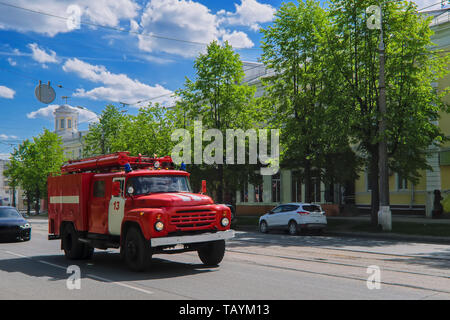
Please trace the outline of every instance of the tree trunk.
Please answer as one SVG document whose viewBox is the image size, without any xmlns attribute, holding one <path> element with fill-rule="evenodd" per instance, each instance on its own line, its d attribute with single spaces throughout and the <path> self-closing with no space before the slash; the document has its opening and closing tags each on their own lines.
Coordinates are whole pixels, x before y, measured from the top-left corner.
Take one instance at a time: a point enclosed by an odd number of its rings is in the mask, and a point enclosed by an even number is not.
<svg viewBox="0 0 450 320">
<path fill-rule="evenodd" d="M 311 203 L 311 166 L 310 161 L 307 160 L 305 164 L 304 173 L 305 193 L 305 202 L 307 203 Z"/>
<path fill-rule="evenodd" d="M 16 207 L 16 189 L 14 186 L 12 189 L 13 196 L 12 199 L 12 206 L 15 207 Z"/>
<path fill-rule="evenodd" d="M 26 194 L 27 204 L 27 215 L 30 215 L 31 213 L 31 202 L 32 200 L 30 195 L 28 191 Z"/>
<path fill-rule="evenodd" d="M 40 194 L 39 187 L 37 187 L 36 190 L 35 208 L 35 213 L 37 216 L 40 212 Z"/>
<path fill-rule="evenodd" d="M 218 168 L 219 182 L 217 196 L 217 202 L 220 203 L 218 204 L 223 203 L 224 195 L 224 171 L 223 164 L 218 164 Z"/>
<path fill-rule="evenodd" d="M 379 176 L 378 159 L 379 159 L 378 152 L 378 145 L 373 149 L 371 151 L 370 169 L 369 173 L 372 178 L 370 187 L 371 189 L 371 223 L 374 227 L 378 225 L 379 197 L 379 179 L 378 174 Z"/>
</svg>

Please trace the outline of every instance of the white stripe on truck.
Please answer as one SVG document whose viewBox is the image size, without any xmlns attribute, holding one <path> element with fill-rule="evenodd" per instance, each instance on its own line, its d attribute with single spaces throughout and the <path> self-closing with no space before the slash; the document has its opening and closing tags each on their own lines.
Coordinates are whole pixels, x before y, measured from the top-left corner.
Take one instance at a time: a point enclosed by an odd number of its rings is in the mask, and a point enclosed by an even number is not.
<svg viewBox="0 0 450 320">
<path fill-rule="evenodd" d="M 79 204 L 79 196 L 53 196 L 51 197 L 50 198 L 50 204 Z"/>
</svg>

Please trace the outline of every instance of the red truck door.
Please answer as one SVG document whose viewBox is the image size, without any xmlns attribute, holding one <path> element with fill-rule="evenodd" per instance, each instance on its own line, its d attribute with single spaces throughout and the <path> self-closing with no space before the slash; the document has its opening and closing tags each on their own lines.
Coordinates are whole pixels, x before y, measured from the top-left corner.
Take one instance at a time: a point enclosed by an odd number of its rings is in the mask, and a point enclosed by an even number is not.
<svg viewBox="0 0 450 320">
<path fill-rule="evenodd" d="M 119 195 L 112 195 L 109 202 L 108 217 L 108 228 L 109 234 L 114 235 L 121 235 L 121 228 L 122 222 L 124 215 L 125 201 L 124 194 L 125 178 L 114 178 L 112 182 L 112 186 L 116 182 L 120 183 L 120 191 Z"/>
<path fill-rule="evenodd" d="M 93 233 L 103 234 L 107 234 L 107 219 L 108 215 L 107 196 L 107 192 L 108 182 L 106 178 L 94 178 L 92 186 L 91 196 L 91 200 L 89 204 L 90 215 L 89 216 L 89 231 Z"/>
</svg>

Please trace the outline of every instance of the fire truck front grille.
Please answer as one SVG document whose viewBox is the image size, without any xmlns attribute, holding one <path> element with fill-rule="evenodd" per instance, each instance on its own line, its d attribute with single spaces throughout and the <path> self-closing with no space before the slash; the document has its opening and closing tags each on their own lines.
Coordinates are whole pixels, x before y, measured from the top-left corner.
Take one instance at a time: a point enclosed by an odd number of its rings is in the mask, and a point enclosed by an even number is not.
<svg viewBox="0 0 450 320">
<path fill-rule="evenodd" d="M 181 210 L 170 216 L 170 223 L 180 229 L 195 228 L 208 226 L 215 222 L 216 218 L 215 212 L 207 210 Z"/>
</svg>

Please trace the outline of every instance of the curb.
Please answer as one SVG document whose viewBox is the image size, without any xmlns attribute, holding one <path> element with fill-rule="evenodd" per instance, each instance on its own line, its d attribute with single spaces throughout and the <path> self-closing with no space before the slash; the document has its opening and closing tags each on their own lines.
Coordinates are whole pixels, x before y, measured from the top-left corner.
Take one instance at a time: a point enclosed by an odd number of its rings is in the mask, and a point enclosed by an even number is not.
<svg viewBox="0 0 450 320">
<path fill-rule="evenodd" d="M 423 236 L 413 235 L 395 234 L 397 233 L 382 234 L 363 232 L 349 232 L 329 231 L 325 230 L 324 236 L 331 236 L 352 237 L 373 239 L 380 240 L 390 240 L 405 241 L 423 243 L 446 244 L 450 244 L 450 237 Z M 258 232 L 258 227 L 251 225 L 244 225 L 240 226 L 234 226 L 233 230 L 242 231 L 247 231 Z"/>
<path fill-rule="evenodd" d="M 372 239 L 381 240 L 393 240 L 414 242 L 425 243 L 446 244 L 450 244 L 450 237 L 423 236 L 413 235 L 408 235 L 392 233 L 388 234 L 382 234 L 362 232 L 341 232 L 329 231 L 324 234 L 327 235 L 334 236 L 353 237 L 368 238 Z"/>
</svg>

